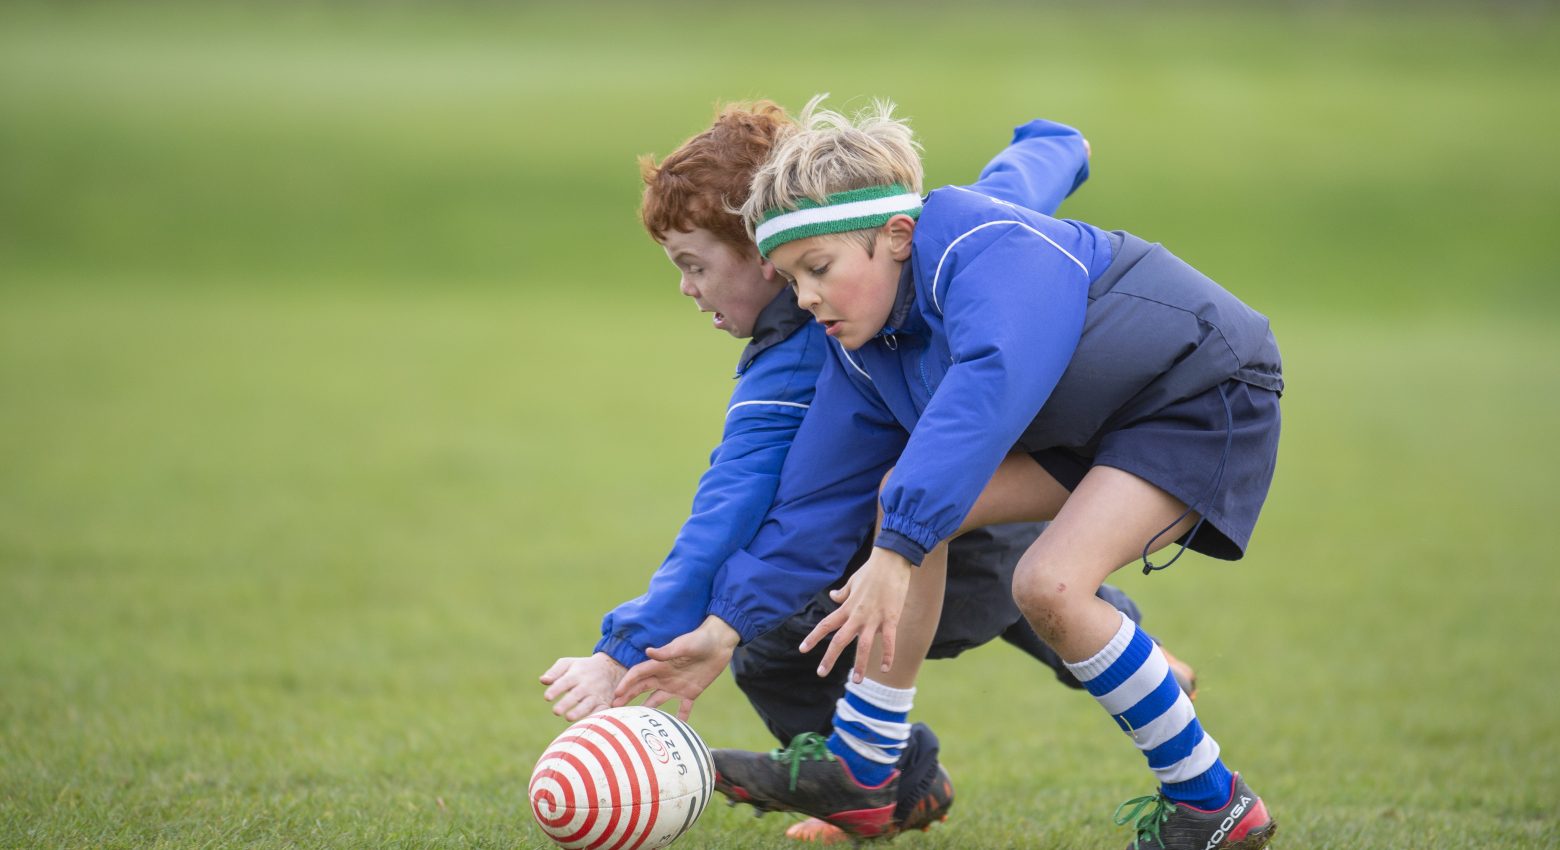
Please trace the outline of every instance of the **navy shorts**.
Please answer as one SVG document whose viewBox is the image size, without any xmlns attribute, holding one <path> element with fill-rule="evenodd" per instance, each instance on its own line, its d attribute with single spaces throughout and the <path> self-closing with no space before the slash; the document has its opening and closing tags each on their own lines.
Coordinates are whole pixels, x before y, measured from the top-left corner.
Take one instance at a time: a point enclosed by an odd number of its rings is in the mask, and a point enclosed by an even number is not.
<svg viewBox="0 0 1560 850">
<path fill-rule="evenodd" d="M 1275 467 L 1280 428 L 1279 393 L 1232 379 L 1219 386 L 1104 433 L 1092 458 L 1062 447 L 1031 452 L 1031 456 L 1056 480 L 1071 492 L 1094 464 L 1120 469 L 1150 482 L 1192 508 L 1205 520 L 1189 540 L 1178 541 L 1193 550 L 1219 559 L 1239 560 L 1244 554 L 1271 483 Z"/>
</svg>

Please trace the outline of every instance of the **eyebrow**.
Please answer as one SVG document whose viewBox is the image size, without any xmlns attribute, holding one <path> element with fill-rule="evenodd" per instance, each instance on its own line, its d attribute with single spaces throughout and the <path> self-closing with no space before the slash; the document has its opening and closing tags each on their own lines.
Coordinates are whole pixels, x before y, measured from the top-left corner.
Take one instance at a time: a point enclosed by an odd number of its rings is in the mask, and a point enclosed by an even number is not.
<svg viewBox="0 0 1560 850">
<path fill-rule="evenodd" d="M 694 254 L 688 251 L 682 250 L 673 255 L 672 260 L 675 263 L 682 263 L 685 261 L 699 262 L 699 258 Z"/>
<path fill-rule="evenodd" d="M 814 255 L 819 252 L 825 252 L 828 250 L 824 247 L 814 247 L 805 252 L 797 258 L 798 264 L 804 266 L 810 266 L 814 264 Z"/>
<path fill-rule="evenodd" d="M 812 256 L 818 252 L 828 252 L 831 246 L 823 245 L 810 248 L 802 254 L 798 256 L 794 265 L 797 267 L 808 267 L 813 265 Z M 787 273 L 779 265 L 775 265 L 776 270 L 783 274 Z"/>
</svg>

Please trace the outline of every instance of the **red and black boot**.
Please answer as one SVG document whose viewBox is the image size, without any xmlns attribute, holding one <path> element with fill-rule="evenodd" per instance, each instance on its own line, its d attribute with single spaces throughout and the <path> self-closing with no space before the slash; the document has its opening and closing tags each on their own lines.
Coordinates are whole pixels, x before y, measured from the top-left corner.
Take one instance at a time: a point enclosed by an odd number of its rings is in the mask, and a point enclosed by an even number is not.
<svg viewBox="0 0 1560 850">
<path fill-rule="evenodd" d="M 765 753 L 734 750 L 715 750 L 712 754 L 716 770 L 715 788 L 732 801 L 749 804 L 761 811 L 793 811 L 810 815 L 843 830 L 849 836 L 860 839 L 887 837 L 894 834 L 894 815 L 898 798 L 899 770 L 895 770 L 888 779 L 876 786 L 865 786 L 856 780 L 845 763 L 828 750 L 826 737 L 810 732 L 797 735 L 788 746 Z"/>
</svg>

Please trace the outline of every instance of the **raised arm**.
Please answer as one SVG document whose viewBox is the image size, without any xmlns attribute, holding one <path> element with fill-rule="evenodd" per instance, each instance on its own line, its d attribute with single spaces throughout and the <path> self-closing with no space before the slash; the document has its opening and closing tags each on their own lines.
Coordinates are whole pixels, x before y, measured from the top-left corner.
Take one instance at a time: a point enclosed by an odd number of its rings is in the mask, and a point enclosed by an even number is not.
<svg viewBox="0 0 1560 850">
<path fill-rule="evenodd" d="M 1052 216 L 1062 202 L 1088 178 L 1090 171 L 1089 145 L 1078 130 L 1059 123 L 1037 119 L 1016 128 L 1010 145 L 995 156 L 983 169 L 978 180 L 968 188 L 994 198 Z"/>
</svg>

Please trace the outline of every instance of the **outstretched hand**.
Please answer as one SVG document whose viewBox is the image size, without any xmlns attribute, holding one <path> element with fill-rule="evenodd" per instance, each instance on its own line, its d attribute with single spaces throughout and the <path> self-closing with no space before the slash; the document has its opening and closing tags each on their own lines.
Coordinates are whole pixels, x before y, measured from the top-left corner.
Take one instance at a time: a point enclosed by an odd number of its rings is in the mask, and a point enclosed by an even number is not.
<svg viewBox="0 0 1560 850">
<path fill-rule="evenodd" d="M 826 676 L 845 649 L 859 637 L 861 642 L 856 652 L 852 680 L 858 684 L 865 678 L 866 667 L 879 638 L 882 642 L 881 671 L 888 672 L 893 662 L 898 625 L 904 606 L 914 565 L 897 553 L 883 548 L 874 548 L 870 557 L 845 585 L 829 594 L 842 606 L 821 620 L 800 644 L 800 652 L 807 653 L 832 632 L 834 634 L 818 669 L 818 676 Z"/>
<path fill-rule="evenodd" d="M 558 659 L 540 678 L 541 683 L 549 686 L 544 693 L 544 698 L 553 703 L 552 713 L 573 722 L 612 705 L 613 691 L 627 671 L 620 663 L 605 653 L 598 652 L 588 657 L 566 657 Z"/>
<path fill-rule="evenodd" d="M 678 717 L 685 721 L 689 719 L 695 701 L 726 667 L 739 640 L 739 634 L 721 619 L 711 615 L 695 630 L 682 635 L 663 646 L 647 648 L 649 659 L 632 667 L 617 685 L 612 705 L 624 705 L 641 694 L 650 693 L 644 704 L 654 708 L 674 699 L 679 701 Z"/>
</svg>

